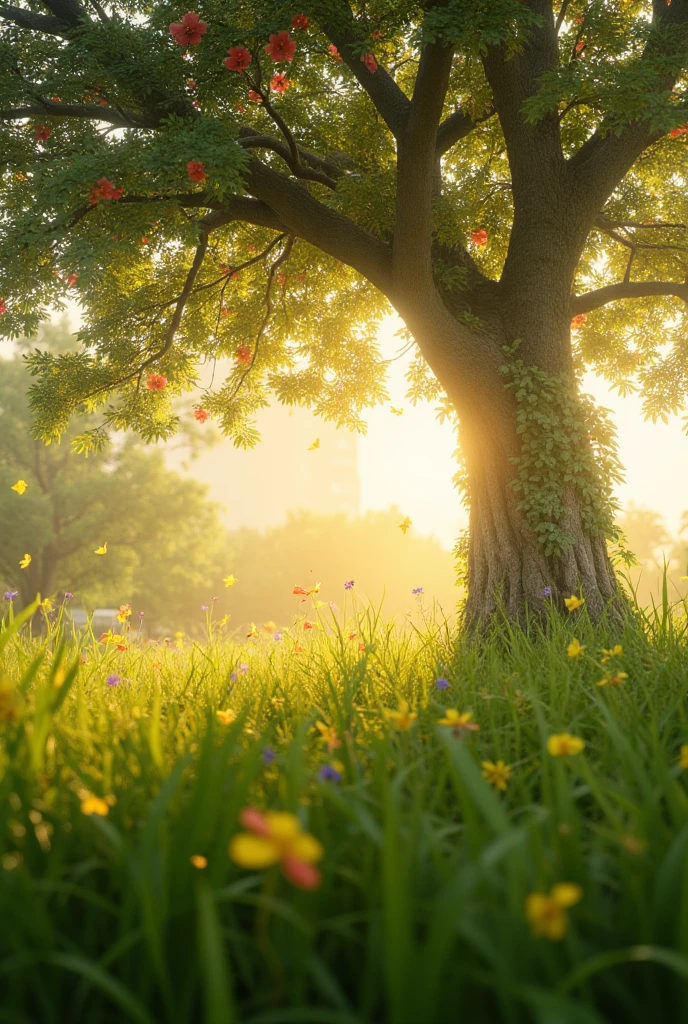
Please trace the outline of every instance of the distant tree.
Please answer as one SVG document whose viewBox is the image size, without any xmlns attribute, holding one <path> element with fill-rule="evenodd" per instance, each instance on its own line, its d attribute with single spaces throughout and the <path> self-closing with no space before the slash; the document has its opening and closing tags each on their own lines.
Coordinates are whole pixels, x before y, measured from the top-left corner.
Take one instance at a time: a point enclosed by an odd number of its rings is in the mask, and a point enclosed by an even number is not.
<svg viewBox="0 0 688 1024">
<path fill-rule="evenodd" d="M 455 613 L 458 595 L 451 555 L 436 539 L 402 533 L 397 527 L 403 516 L 395 508 L 382 512 L 371 512 L 359 518 L 349 518 L 343 515 L 318 515 L 305 511 L 292 512 L 285 523 L 262 532 L 246 529 L 230 532 L 229 539 L 232 572 L 240 579 L 227 596 L 227 608 L 232 614 L 232 622 L 237 624 L 253 620 L 260 626 L 265 619 L 287 626 L 301 616 L 313 619 L 313 603 L 293 594 L 295 584 L 306 590 L 321 582 L 321 591 L 312 598 L 342 606 L 346 593 L 344 583 L 353 579 L 354 585 L 349 597 L 363 598 L 383 607 L 383 614 L 403 616 L 408 609 L 417 609 L 421 600 L 427 605 L 439 602 L 449 618 Z M 415 595 L 411 592 L 418 588 L 423 592 Z"/>
<path fill-rule="evenodd" d="M 112 396 L 102 424 L 79 442 L 98 447 L 108 426 L 131 426 L 149 439 L 167 436 L 176 425 L 168 398 L 196 386 L 198 363 L 233 355 L 236 363 L 199 400 L 239 445 L 256 442 L 253 413 L 273 397 L 355 426 L 365 405 L 384 399 L 385 362 L 375 344 L 376 320 L 395 308 L 418 348 L 411 384 L 412 397 L 443 397 L 460 419 L 465 468 L 461 479 L 471 507 L 467 615 L 476 626 L 490 619 L 500 595 L 513 618 L 552 602 L 564 612 L 564 597 L 581 587 L 593 616 L 617 596 L 605 541 L 613 529 L 612 489 L 619 472 L 610 425 L 579 393 L 578 369 L 594 367 L 622 388 L 639 388 L 650 416 L 664 415 L 685 405 L 688 194 L 688 0 L 367 0 L 197 0 L 198 14 L 168 2 L 21 0 L 0 7 L 0 118 L 3 123 L 0 238 L 0 330 L 8 336 L 32 332 L 51 306 L 77 294 L 85 315 L 82 350 L 67 357 L 35 356 L 33 402 L 41 438 L 56 438 L 80 407 L 99 408 Z"/>
<path fill-rule="evenodd" d="M 69 427 L 61 443 L 46 444 L 32 438 L 27 391 L 31 379 L 23 359 L 17 358 L 0 363 L 0 576 L 6 589 L 17 589 L 24 604 L 39 593 L 44 597 L 71 590 L 87 607 L 108 603 L 134 602 L 154 621 L 176 624 L 197 611 L 198 605 L 221 586 L 224 533 L 215 506 L 207 500 L 205 487 L 166 468 L 162 451 L 145 451 L 140 441 L 130 436 L 87 458 L 73 451 L 70 442 L 85 427 L 78 417 Z M 64 328 L 46 332 L 40 342 L 52 350 L 63 351 L 70 338 Z M 22 479 L 28 487 L 22 494 L 12 489 Z M 26 570 L 18 564 L 26 553 L 32 557 Z M 107 543 L 107 554 L 94 553 Z"/>
<path fill-rule="evenodd" d="M 651 509 L 630 503 L 618 520 L 618 524 L 625 537 L 627 546 L 640 563 L 648 563 L 656 560 L 660 549 L 668 549 L 674 541 L 667 530 L 666 521 L 659 513 Z"/>
</svg>

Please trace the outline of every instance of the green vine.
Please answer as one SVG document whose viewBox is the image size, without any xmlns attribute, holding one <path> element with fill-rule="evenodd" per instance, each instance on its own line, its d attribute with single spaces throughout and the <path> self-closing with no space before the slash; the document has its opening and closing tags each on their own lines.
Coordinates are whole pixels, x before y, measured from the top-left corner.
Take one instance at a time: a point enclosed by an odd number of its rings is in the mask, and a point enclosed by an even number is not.
<svg viewBox="0 0 688 1024">
<path fill-rule="evenodd" d="M 579 393 L 579 382 L 565 373 L 551 375 L 539 368 L 525 365 L 522 360 L 514 358 L 519 342 L 504 348 L 509 361 L 499 369 L 507 379 L 505 389 L 513 394 L 517 407 L 517 431 L 521 444 L 520 456 L 511 459 L 517 471 L 511 486 L 522 497 L 518 505 L 547 555 L 562 556 L 575 541 L 563 528 L 567 510 L 565 491 L 571 486 L 581 502 L 583 523 L 587 533 L 616 539 L 614 516 L 617 507 L 613 494 L 614 485 L 623 479 L 621 464 L 618 457 L 615 428 L 607 410 L 596 406 L 591 396 Z"/>
</svg>

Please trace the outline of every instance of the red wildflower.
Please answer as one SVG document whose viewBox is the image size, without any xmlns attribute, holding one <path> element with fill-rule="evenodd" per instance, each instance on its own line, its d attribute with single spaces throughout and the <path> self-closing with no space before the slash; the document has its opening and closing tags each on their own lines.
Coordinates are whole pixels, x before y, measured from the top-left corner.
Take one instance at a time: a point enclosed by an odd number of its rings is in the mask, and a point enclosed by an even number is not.
<svg viewBox="0 0 688 1024">
<path fill-rule="evenodd" d="M 65 283 L 67 287 L 71 287 L 75 285 L 80 275 L 76 271 L 65 278 Z"/>
<path fill-rule="evenodd" d="M 581 313 L 573 317 L 571 321 L 571 328 L 575 329 L 581 326 L 585 323 L 587 319 L 586 315 Z"/>
<path fill-rule="evenodd" d="M 241 364 L 247 365 L 251 363 L 253 357 L 251 349 L 246 346 L 239 346 L 235 353 L 235 357 L 238 363 Z"/>
<path fill-rule="evenodd" d="M 194 12 L 187 12 L 182 18 L 180 23 L 171 23 L 169 26 L 169 31 L 176 43 L 180 46 L 196 45 L 200 43 L 203 35 L 207 30 L 207 26 L 205 22 L 201 21 L 198 15 Z"/>
<path fill-rule="evenodd" d="M 204 163 L 199 161 L 191 161 L 187 162 L 187 175 L 192 181 L 203 182 L 207 176 Z"/>
<path fill-rule="evenodd" d="M 36 140 L 42 142 L 47 140 L 51 136 L 52 132 L 51 128 L 45 125 L 37 125 L 34 130 Z"/>
<path fill-rule="evenodd" d="M 148 375 L 146 383 L 147 389 L 153 391 L 163 391 L 168 382 L 166 377 L 160 374 L 153 373 Z"/>
<path fill-rule="evenodd" d="M 294 15 L 292 18 L 292 28 L 295 30 L 301 29 L 303 30 L 307 30 L 309 26 L 309 22 L 308 18 L 304 13 L 299 15 Z"/>
<path fill-rule="evenodd" d="M 0 300 L 0 315 L 6 313 L 7 309 L 7 307 L 5 302 L 1 297 Z"/>
<path fill-rule="evenodd" d="M 272 91 L 279 93 L 285 93 L 289 88 L 291 84 L 284 73 L 276 73 L 272 78 L 270 84 Z"/>
<path fill-rule="evenodd" d="M 341 62 L 342 58 L 335 44 L 331 44 L 327 47 L 330 53 L 336 62 Z"/>
<path fill-rule="evenodd" d="M 99 200 L 117 200 L 122 197 L 123 191 L 122 187 L 116 188 L 110 180 L 104 176 L 97 180 L 96 184 L 91 190 L 89 197 L 91 205 L 96 205 Z"/>
<path fill-rule="evenodd" d="M 675 128 L 670 131 L 670 135 L 673 139 L 681 136 L 688 135 L 688 124 L 685 124 L 677 128 Z"/>
<path fill-rule="evenodd" d="M 210 417 L 210 413 L 205 409 L 200 407 L 194 408 L 193 414 L 194 418 L 201 424 L 205 423 Z"/>
<path fill-rule="evenodd" d="M 296 42 L 291 39 L 288 31 L 282 31 L 269 35 L 269 42 L 264 48 L 265 51 L 276 63 L 281 61 L 292 62 L 297 46 Z"/>
<path fill-rule="evenodd" d="M 252 102 L 259 103 L 263 102 L 261 95 L 253 89 L 249 89 L 248 95 L 248 99 Z"/>
<path fill-rule="evenodd" d="M 472 230 L 471 235 L 471 240 L 475 245 L 482 246 L 486 245 L 488 242 L 488 232 L 483 228 Z"/>
<path fill-rule="evenodd" d="M 51 98 L 53 102 L 61 102 L 60 97 L 58 96 L 54 96 Z"/>
<path fill-rule="evenodd" d="M 376 72 L 378 65 L 373 55 L 368 53 L 362 55 L 360 59 L 370 73 Z"/>
<path fill-rule="evenodd" d="M 200 109 L 200 105 L 198 100 L 194 99 L 192 102 L 193 107 L 196 109 Z"/>
<path fill-rule="evenodd" d="M 230 70 L 239 72 L 244 70 L 251 62 L 252 58 L 249 50 L 244 46 L 237 46 L 229 48 L 228 52 L 229 56 L 224 61 L 226 67 Z"/>
</svg>

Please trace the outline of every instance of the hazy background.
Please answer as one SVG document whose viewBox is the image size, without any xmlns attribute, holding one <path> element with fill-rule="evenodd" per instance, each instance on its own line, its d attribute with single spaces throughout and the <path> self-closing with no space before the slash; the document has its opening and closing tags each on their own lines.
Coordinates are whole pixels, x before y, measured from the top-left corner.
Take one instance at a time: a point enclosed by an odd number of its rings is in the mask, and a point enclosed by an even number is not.
<svg viewBox="0 0 688 1024">
<path fill-rule="evenodd" d="M 391 316 L 380 329 L 381 348 L 389 360 L 389 402 L 368 412 L 368 433 L 360 436 L 319 421 L 306 410 L 274 406 L 257 417 L 263 442 L 254 451 L 241 451 L 221 439 L 191 459 L 188 450 L 173 443 L 162 447 L 147 469 L 145 450 L 127 457 L 138 467 L 146 518 L 139 512 L 140 534 L 130 532 L 137 517 L 136 504 L 118 517 L 118 502 L 113 502 L 78 555 L 59 569 L 57 588 L 76 591 L 75 601 L 88 610 L 128 602 L 145 612 L 149 632 L 201 632 L 207 604 L 217 618 L 230 614 L 230 628 L 244 629 L 246 623 L 271 620 L 283 627 L 317 610 L 292 596 L 295 583 L 307 589 L 320 581 L 319 601 L 343 603 L 345 580 L 355 579 L 355 593 L 383 603 L 386 615 L 401 615 L 437 601 L 448 615 L 453 615 L 458 598 L 451 549 L 468 518 L 453 487 L 455 437 L 450 425 L 438 423 L 433 405 L 411 406 L 405 399 L 408 356 L 395 359 L 402 346 L 395 334 L 401 324 Z M 688 441 L 679 416 L 654 425 L 643 420 L 640 400 L 632 396 L 622 399 L 591 374 L 585 384 L 598 403 L 610 408 L 618 428 L 621 459 L 626 468 L 626 481 L 619 491 L 622 524 L 641 563 L 631 575 L 645 603 L 658 591 L 663 557 L 671 559 L 672 595 L 687 592 L 688 554 Z M 27 574 L 17 572 L 17 560 L 26 549 L 36 553 L 35 532 L 26 530 L 7 552 L 0 537 L 0 586 L 28 586 Z M 9 492 L 5 517 L 28 510 L 36 486 L 23 499 Z M 110 539 L 107 561 L 95 558 L 91 545 Z M 397 526 L 405 516 L 414 524 L 404 536 Z M 217 438 L 212 419 L 198 430 Z M 221 580 L 231 573 L 239 580 L 230 590 Z M 145 481 L 153 473 L 160 482 L 145 492 Z M 15 471 L 4 459 L 7 484 Z M 9 357 L 13 348 L 5 344 L 0 354 Z M 423 587 L 422 598 L 411 592 Z M 71 310 L 72 328 L 78 311 Z"/>
</svg>

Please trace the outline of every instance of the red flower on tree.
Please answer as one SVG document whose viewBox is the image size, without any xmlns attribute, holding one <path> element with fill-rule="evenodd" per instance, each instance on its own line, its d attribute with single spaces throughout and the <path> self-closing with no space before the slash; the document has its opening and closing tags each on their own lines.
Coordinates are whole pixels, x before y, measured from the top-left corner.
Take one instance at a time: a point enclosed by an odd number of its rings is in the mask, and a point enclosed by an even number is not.
<svg viewBox="0 0 688 1024">
<path fill-rule="evenodd" d="M 74 272 L 65 278 L 65 283 L 67 287 L 73 287 L 76 283 L 80 276 L 78 272 Z"/>
<path fill-rule="evenodd" d="M 200 407 L 194 408 L 193 414 L 194 418 L 201 424 L 205 423 L 210 417 L 210 413 L 205 409 Z"/>
<path fill-rule="evenodd" d="M 50 127 L 41 124 L 36 126 L 34 130 L 34 134 L 37 141 L 46 141 L 50 137 L 52 133 L 52 129 Z"/>
<path fill-rule="evenodd" d="M 153 391 L 163 391 L 168 382 L 166 377 L 160 374 L 153 373 L 148 375 L 146 383 L 147 389 Z"/>
<path fill-rule="evenodd" d="M 229 56 L 224 59 L 225 66 L 230 70 L 239 72 L 244 70 L 250 64 L 252 59 L 250 51 L 244 46 L 233 46 L 228 51 Z"/>
<path fill-rule="evenodd" d="M 336 62 L 341 62 L 342 58 L 335 44 L 331 44 L 327 47 L 330 53 Z"/>
<path fill-rule="evenodd" d="M 488 242 L 488 232 L 483 228 L 472 230 L 471 235 L 471 241 L 478 246 L 485 246 Z"/>
<path fill-rule="evenodd" d="M 269 35 L 269 42 L 264 48 L 265 52 L 276 62 L 292 62 L 297 46 L 296 42 L 291 39 L 288 31 L 282 31 Z"/>
<path fill-rule="evenodd" d="M 368 53 L 362 55 L 360 59 L 370 73 L 376 72 L 378 65 L 373 55 Z"/>
<path fill-rule="evenodd" d="M 581 326 L 586 322 L 587 318 L 585 314 L 578 314 L 572 318 L 571 323 L 571 328 L 575 329 Z"/>
<path fill-rule="evenodd" d="M 285 93 L 289 88 L 291 84 L 284 73 L 277 73 L 271 78 L 270 86 L 273 91 L 279 93 Z"/>
<path fill-rule="evenodd" d="M 307 30 L 309 26 L 309 22 L 308 18 L 304 13 L 299 15 L 294 15 L 292 18 L 292 28 L 295 30 L 301 29 L 303 30 Z"/>
<path fill-rule="evenodd" d="M 249 89 L 248 95 L 248 99 L 252 102 L 259 103 L 263 102 L 261 95 L 253 89 Z"/>
<path fill-rule="evenodd" d="M 187 12 L 182 18 L 180 23 L 171 23 L 169 26 L 169 31 L 176 43 L 180 46 L 196 45 L 200 43 L 203 35 L 207 30 L 207 26 L 205 22 L 201 21 L 198 15 L 194 12 Z"/>
<path fill-rule="evenodd" d="M 119 200 L 122 196 L 124 190 L 120 187 L 116 188 L 110 180 L 105 177 L 102 177 L 97 180 L 96 184 L 91 190 L 89 197 L 91 205 L 95 205 L 101 200 Z"/>
<path fill-rule="evenodd" d="M 7 307 L 5 302 L 1 297 L 0 300 L 0 315 L 5 314 L 7 310 Z"/>
<path fill-rule="evenodd" d="M 199 161 L 189 161 L 187 164 L 187 175 L 192 181 L 203 182 L 207 176 L 204 163 Z"/>
<path fill-rule="evenodd" d="M 235 353 L 235 357 L 238 363 L 241 364 L 247 365 L 251 363 L 253 358 L 251 349 L 246 346 L 239 346 Z"/>
<path fill-rule="evenodd" d="M 688 123 L 681 126 L 670 130 L 670 137 L 675 138 L 688 135 Z"/>
<path fill-rule="evenodd" d="M 190 90 L 195 90 L 197 86 L 197 84 L 193 78 L 187 78 L 186 82 L 187 86 Z"/>
</svg>

